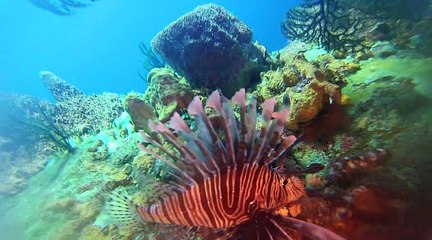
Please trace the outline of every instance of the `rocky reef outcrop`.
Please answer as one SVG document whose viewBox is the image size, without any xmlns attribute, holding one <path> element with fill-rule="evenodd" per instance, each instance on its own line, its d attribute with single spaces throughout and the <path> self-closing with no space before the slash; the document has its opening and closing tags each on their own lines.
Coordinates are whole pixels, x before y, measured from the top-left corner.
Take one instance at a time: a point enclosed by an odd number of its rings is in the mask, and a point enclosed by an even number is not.
<svg viewBox="0 0 432 240">
<path fill-rule="evenodd" d="M 259 72 L 264 70 L 266 64 L 265 55 L 252 41 L 252 32 L 250 28 L 222 7 L 214 4 L 207 4 L 198 7 L 192 11 L 181 17 L 161 31 L 152 41 L 152 46 L 166 61 L 173 69 L 188 80 L 192 86 L 198 88 L 221 89 L 225 96 L 231 96 L 237 90 L 242 87 L 246 87 L 259 80 Z"/>
</svg>

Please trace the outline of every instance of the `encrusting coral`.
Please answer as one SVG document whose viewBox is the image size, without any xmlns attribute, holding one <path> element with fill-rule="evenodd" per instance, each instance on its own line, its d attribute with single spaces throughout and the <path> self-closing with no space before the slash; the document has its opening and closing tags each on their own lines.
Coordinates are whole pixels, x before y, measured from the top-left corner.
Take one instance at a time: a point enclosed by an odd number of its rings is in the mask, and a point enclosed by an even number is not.
<svg viewBox="0 0 432 240">
<path fill-rule="evenodd" d="M 132 92 L 127 95 L 125 99 L 125 108 L 126 112 L 130 115 L 132 123 L 134 124 L 134 131 L 143 130 L 149 132 L 148 126 L 147 124 L 149 120 L 156 120 L 156 114 L 153 108 L 146 102 L 144 97 L 137 93 Z"/>
<path fill-rule="evenodd" d="M 192 101 L 194 94 L 189 84 L 186 79 L 178 75 L 171 68 L 165 67 L 167 68 L 155 68 L 150 71 L 147 76 L 148 88 L 147 88 L 143 98 L 148 100 L 149 105 L 153 107 L 159 121 L 165 122 L 171 117 L 174 112 L 187 108 L 188 104 Z"/>
<path fill-rule="evenodd" d="M 271 97 L 276 96 L 280 104 L 288 95 L 291 107 L 291 113 L 289 117 L 287 125 L 290 130 L 298 130 L 298 124 L 310 121 L 316 117 L 322 109 L 325 104 L 334 104 L 345 105 L 349 104 L 349 97 L 341 94 L 341 86 L 346 85 L 346 75 L 356 72 L 360 68 L 358 64 L 354 63 L 346 63 L 333 57 L 328 54 L 321 55 L 312 60 L 305 59 L 306 53 L 301 50 L 297 54 L 293 54 L 290 48 L 286 48 L 280 54 L 279 58 L 283 65 L 275 70 L 271 70 L 261 73 L 262 82 L 257 86 L 257 90 L 254 92 L 259 102 L 261 102 Z"/>
<path fill-rule="evenodd" d="M 325 103 L 329 102 L 333 102 L 337 104 L 342 104 L 342 96 L 340 88 L 336 85 L 325 81 L 321 81 L 314 79 L 304 87 L 304 89 L 300 92 L 296 92 L 290 89 L 288 92 L 290 98 L 291 108 L 292 113 L 290 115 L 288 119 L 288 128 L 295 130 L 298 128 L 298 123 L 306 122 L 311 120 L 315 118 L 318 114 L 322 108 Z"/>
</svg>

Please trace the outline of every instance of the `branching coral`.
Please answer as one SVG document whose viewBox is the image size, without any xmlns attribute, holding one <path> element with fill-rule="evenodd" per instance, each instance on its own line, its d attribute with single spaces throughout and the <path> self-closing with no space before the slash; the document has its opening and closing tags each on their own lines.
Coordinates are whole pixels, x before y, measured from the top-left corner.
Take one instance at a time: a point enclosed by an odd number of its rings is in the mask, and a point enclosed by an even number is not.
<svg viewBox="0 0 432 240">
<path fill-rule="evenodd" d="M 282 24 L 282 32 L 291 40 L 300 40 L 305 42 L 318 44 L 329 50 L 333 50 L 352 51 L 362 43 L 363 39 L 359 37 L 359 33 L 365 26 L 365 21 L 357 16 L 352 10 L 348 10 L 342 7 L 338 0 L 316 0 L 318 1 L 308 2 L 299 7 L 293 9 L 288 12 L 285 20 Z"/>
</svg>

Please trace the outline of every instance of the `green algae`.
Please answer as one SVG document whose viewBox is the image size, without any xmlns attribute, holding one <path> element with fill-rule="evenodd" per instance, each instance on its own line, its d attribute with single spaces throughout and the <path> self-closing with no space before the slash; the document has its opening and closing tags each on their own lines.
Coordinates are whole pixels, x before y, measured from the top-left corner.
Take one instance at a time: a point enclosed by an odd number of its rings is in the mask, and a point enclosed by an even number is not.
<svg viewBox="0 0 432 240">
<path fill-rule="evenodd" d="M 432 129 L 432 58 L 417 59 L 407 58 L 402 59 L 394 58 L 387 59 L 371 59 L 367 61 L 361 62 L 361 70 L 349 76 L 349 84 L 343 89 L 343 93 L 349 95 L 352 101 L 352 106 L 347 109 L 353 120 L 353 133 L 361 136 L 361 146 L 372 148 L 385 148 L 390 150 L 392 157 L 385 165 L 383 169 L 373 175 L 376 184 L 383 184 L 387 182 L 386 186 L 409 192 L 418 191 L 422 183 L 430 182 L 426 176 L 430 165 L 430 150 L 432 134 L 428 129 Z M 432 194 L 424 192 L 425 198 L 432 198 Z"/>
<path fill-rule="evenodd" d="M 384 80 L 387 78 L 412 78 L 416 84 L 415 88 L 418 92 L 427 97 L 432 97 L 432 58 L 421 58 L 417 59 L 407 58 L 402 59 L 398 58 L 390 58 L 388 59 L 369 59 L 371 60 L 361 62 L 361 69 L 357 72 L 348 77 L 349 83 L 350 83 L 347 87 L 343 89 L 343 92 L 349 94 L 353 101 L 358 101 L 371 93 L 373 89 L 369 88 L 358 92 L 355 96 L 351 96 L 350 92 L 357 91 L 355 88 L 356 84 L 364 84 L 362 86 L 374 83 L 385 87 L 389 82 Z M 383 80 L 385 81 L 378 81 Z"/>
</svg>

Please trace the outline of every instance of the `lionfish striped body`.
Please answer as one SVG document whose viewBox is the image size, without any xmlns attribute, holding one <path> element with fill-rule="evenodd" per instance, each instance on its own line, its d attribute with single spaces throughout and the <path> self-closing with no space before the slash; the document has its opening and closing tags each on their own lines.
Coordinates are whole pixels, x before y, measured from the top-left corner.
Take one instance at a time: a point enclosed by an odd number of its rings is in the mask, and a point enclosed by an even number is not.
<svg viewBox="0 0 432 240">
<path fill-rule="evenodd" d="M 256 103 L 253 99 L 247 107 L 246 102 L 245 90 L 241 89 L 230 101 L 240 107 L 240 121 L 238 125 L 230 102 L 216 91 L 209 96 L 206 107 L 213 108 L 220 116 L 217 126 L 207 117 L 202 102 L 196 96 L 188 108 L 188 112 L 195 117 L 197 132 L 192 131 L 182 118 L 176 112 L 169 122 L 169 127 L 161 123 L 149 123 L 150 129 L 158 134 L 150 136 L 142 132 L 144 142 L 154 145 L 159 151 L 153 151 L 141 144 L 139 145 L 142 150 L 161 160 L 171 168 L 174 181 L 170 182 L 164 194 L 159 197 L 159 202 L 146 206 L 135 206 L 126 198 L 119 196 L 115 197 L 116 202 L 111 209 L 114 214 L 137 220 L 210 229 L 213 229 L 215 234 L 207 234 L 204 239 L 245 239 L 245 234 L 250 239 L 292 239 L 287 228 L 297 230 L 310 239 L 343 239 L 337 235 L 318 226 L 289 217 L 284 217 L 274 214 L 275 210 L 286 206 L 297 211 L 292 211 L 294 216 L 299 208 L 297 200 L 306 194 L 301 180 L 295 176 L 287 176 L 277 171 L 272 167 L 296 142 L 295 136 L 281 136 L 289 112 L 288 108 L 278 113 L 273 111 L 276 101 L 272 99 L 266 100 L 262 106 L 262 128 L 258 132 L 256 128 L 257 124 Z M 173 147 L 168 148 L 161 144 L 163 139 Z"/>
</svg>

